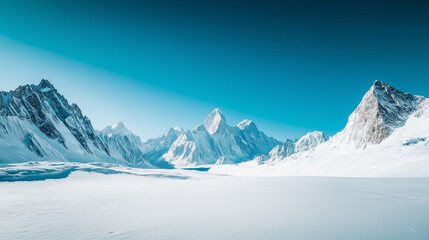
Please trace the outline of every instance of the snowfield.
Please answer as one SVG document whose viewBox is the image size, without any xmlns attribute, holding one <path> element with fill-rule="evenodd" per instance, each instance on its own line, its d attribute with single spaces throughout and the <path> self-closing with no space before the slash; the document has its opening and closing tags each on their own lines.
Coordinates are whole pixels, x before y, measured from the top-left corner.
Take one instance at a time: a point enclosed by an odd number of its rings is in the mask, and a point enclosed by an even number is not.
<svg viewBox="0 0 429 240">
<path fill-rule="evenodd" d="M 14 169 L 16 177 L 43 175 L 43 170 L 50 173 L 70 169 L 68 177 L 34 181 L 0 182 L 0 239 L 188 239 L 368 239 L 429 239 L 429 178 L 340 178 L 318 177 L 235 177 L 196 171 L 174 170 L 153 170 L 137 169 L 101 164 L 49 163 L 34 163 L 3 166 L 3 181 L 6 170 L 11 176 Z"/>
<path fill-rule="evenodd" d="M 429 99 L 399 91 L 384 82 L 375 81 L 356 109 L 350 116 L 344 129 L 332 137 L 315 130 L 299 139 L 281 142 L 262 133 L 251 120 L 245 120 L 235 126 L 228 125 L 220 109 L 215 109 L 202 124 L 191 130 L 172 128 L 163 136 L 143 142 L 120 122 L 101 131 L 95 130 L 90 121 L 76 104 L 71 104 L 45 79 L 38 85 L 26 85 L 9 92 L 0 92 L 0 240 L 91 239 L 234 239 L 318 239 L 364 240 L 373 239 L 429 239 Z"/>
</svg>

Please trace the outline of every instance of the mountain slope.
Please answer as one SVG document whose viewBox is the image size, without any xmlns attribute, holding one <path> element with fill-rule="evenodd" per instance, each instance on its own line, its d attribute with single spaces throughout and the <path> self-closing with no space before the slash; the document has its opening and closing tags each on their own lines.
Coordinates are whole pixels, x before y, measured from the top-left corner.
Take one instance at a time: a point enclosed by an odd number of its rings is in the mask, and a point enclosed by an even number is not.
<svg viewBox="0 0 429 240">
<path fill-rule="evenodd" d="M 254 161 L 234 166 L 217 166 L 211 169 L 211 172 L 238 175 L 254 175 L 271 176 L 275 175 L 336 176 L 376 177 L 381 176 L 429 176 L 429 100 L 423 97 L 401 92 L 382 82 L 376 81 L 365 95 L 356 110 L 350 115 L 349 120 L 345 128 L 325 143 L 307 151 L 301 152 L 269 161 L 260 162 Z"/>
<path fill-rule="evenodd" d="M 345 129 L 335 136 L 334 141 L 346 144 L 350 144 L 360 148 L 364 148 L 369 144 L 378 144 L 385 139 L 392 133 L 394 129 L 404 125 L 409 115 L 417 110 L 418 106 L 424 99 L 422 96 L 416 96 L 397 90 L 383 82 L 376 81 L 364 96 L 361 102 L 354 112 L 350 116 Z"/>
<path fill-rule="evenodd" d="M 66 99 L 61 95 L 57 91 L 50 82 L 46 80 L 42 80 L 39 85 L 27 85 L 18 87 L 16 90 L 8 92 L 0 92 L 0 114 L 5 122 L 7 118 L 25 121 L 34 125 L 47 137 L 58 142 L 66 148 L 70 148 L 74 144 L 70 137 L 60 133 L 67 129 L 67 133 L 71 133 L 74 138 L 83 150 L 91 154 L 100 151 L 108 154 L 108 150 L 97 136 L 93 128 L 89 119 L 83 115 L 79 107 L 75 104 L 69 105 Z M 38 148 L 37 139 L 36 141 L 29 132 L 26 137 L 33 150 L 41 156 L 43 156 L 42 149 Z"/>
<path fill-rule="evenodd" d="M 117 150 L 116 148 L 107 146 L 98 135 L 97 131 L 93 128 L 91 122 L 82 112 L 76 104 L 69 104 L 67 100 L 60 94 L 50 82 L 46 80 L 42 80 L 39 85 L 27 85 L 18 87 L 16 90 L 7 92 L 0 92 L 0 149 L 2 153 L 0 157 L 0 162 L 10 162 L 37 161 L 45 160 L 50 161 L 69 161 L 90 162 L 97 161 L 118 163 L 133 166 L 141 164 L 136 159 L 128 158 L 116 158 L 111 156 L 110 149 Z M 114 155 L 117 156 L 115 151 Z"/>
<path fill-rule="evenodd" d="M 307 151 L 318 146 L 319 145 L 329 140 L 329 136 L 322 132 L 318 131 L 314 131 L 306 134 L 295 142 L 289 139 L 285 141 L 282 145 L 278 145 L 270 151 L 268 160 L 276 160 L 284 158 L 296 153 Z"/>
<path fill-rule="evenodd" d="M 186 133 L 183 129 L 177 127 L 173 128 L 172 128 L 168 131 L 162 136 L 157 138 L 150 139 L 143 143 L 142 146 L 142 151 L 144 154 L 145 158 L 149 160 L 150 161 L 155 161 L 162 160 L 162 155 L 164 155 L 169 149 L 174 142 L 179 138 L 181 134 Z"/>
<path fill-rule="evenodd" d="M 139 137 L 128 130 L 122 122 L 119 122 L 114 125 L 106 127 L 99 134 L 99 135 L 103 142 L 108 148 L 111 156 L 116 159 L 122 159 L 123 161 L 131 163 L 134 166 L 149 168 L 154 168 L 158 167 L 165 168 L 172 168 L 167 162 L 163 161 L 148 161 L 144 156 L 142 149 L 143 145 Z"/>
<path fill-rule="evenodd" d="M 189 130 L 179 136 L 162 158 L 178 166 L 213 164 L 217 162 L 231 162 L 235 163 L 249 160 L 258 155 L 266 154 L 275 146 L 282 143 L 272 138 L 267 136 L 262 132 L 258 130 L 256 126 L 252 121 L 246 120 L 235 126 L 228 125 L 224 116 L 218 108 L 211 112 L 203 123 L 191 131 Z"/>
</svg>

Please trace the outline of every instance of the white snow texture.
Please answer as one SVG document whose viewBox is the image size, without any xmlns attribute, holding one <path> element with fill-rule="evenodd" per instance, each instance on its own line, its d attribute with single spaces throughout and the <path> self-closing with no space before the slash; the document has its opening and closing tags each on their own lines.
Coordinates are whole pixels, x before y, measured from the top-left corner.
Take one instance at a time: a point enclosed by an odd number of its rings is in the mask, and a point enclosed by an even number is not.
<svg viewBox="0 0 429 240">
<path fill-rule="evenodd" d="M 163 136 L 143 142 L 120 122 L 101 131 L 94 130 L 89 119 L 84 115 L 76 104 L 69 105 L 67 101 L 48 80 L 42 80 L 39 85 L 26 85 L 9 92 L 0 92 L 0 163 L 14 163 L 32 161 L 95 162 L 112 163 L 144 168 L 162 168 L 208 166 L 211 172 L 235 175 L 266 176 L 304 175 L 311 176 L 429 176 L 429 100 L 421 96 L 416 96 L 397 90 L 383 82 L 376 81 L 365 95 L 356 110 L 350 115 L 345 128 L 331 138 L 319 131 L 310 132 L 298 140 L 287 140 L 283 143 L 262 133 L 253 121 L 247 119 L 234 126 L 228 125 L 225 117 L 219 109 L 212 111 L 201 125 L 192 130 L 186 130 L 176 127 L 169 130 Z"/>
</svg>

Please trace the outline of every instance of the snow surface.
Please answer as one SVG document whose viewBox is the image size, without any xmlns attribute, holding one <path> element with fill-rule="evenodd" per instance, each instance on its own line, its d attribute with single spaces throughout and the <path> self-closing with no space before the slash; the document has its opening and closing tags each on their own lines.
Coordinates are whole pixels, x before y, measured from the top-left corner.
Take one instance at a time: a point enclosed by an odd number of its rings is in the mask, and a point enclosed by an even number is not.
<svg viewBox="0 0 429 240">
<path fill-rule="evenodd" d="M 92 172 L 106 174 L 128 174 L 140 176 L 165 177 L 183 179 L 189 178 L 188 176 L 172 171 L 165 171 L 161 170 L 153 171 L 149 169 L 132 168 L 123 166 L 123 165 L 94 162 L 88 163 L 63 162 L 25 162 L 27 163 L 5 164 L 0 164 L 0 182 L 32 181 L 36 181 L 50 179 L 59 179 L 68 177 L 72 173 L 77 171 L 86 172 Z"/>
<path fill-rule="evenodd" d="M 327 141 L 303 152 L 296 152 L 293 143 L 287 142 L 281 147 L 277 147 L 272 150 L 268 159 L 260 157 L 248 162 L 237 165 L 216 165 L 209 170 L 213 173 L 246 176 L 331 176 L 354 177 L 377 177 L 388 176 L 429 177 L 429 99 L 401 92 L 382 82 L 375 82 L 373 87 L 366 93 L 358 107 L 350 116 L 345 128 Z M 309 143 L 317 141 L 306 141 Z"/>
<path fill-rule="evenodd" d="M 236 126 L 229 126 L 221 111 L 217 109 L 210 113 L 204 122 L 191 131 L 173 127 L 163 136 L 142 143 L 139 137 L 133 134 L 120 122 L 99 132 L 94 130 L 89 119 L 83 115 L 77 104 L 71 104 L 46 80 L 42 80 L 39 85 L 26 85 L 9 92 L 0 92 L 0 163 L 13 163 L 30 161 L 99 162 L 118 164 L 135 167 L 153 168 L 192 167 L 198 166 L 206 168 L 209 164 L 211 173 L 246 176 L 345 176 L 364 177 L 397 176 L 429 177 L 429 100 L 424 98 L 399 91 L 385 83 L 376 81 L 364 96 L 343 130 L 331 138 L 318 131 L 311 132 L 296 141 L 286 140 L 283 144 L 259 131 L 254 122 L 246 119 Z"/>
<path fill-rule="evenodd" d="M 254 178 L 221 176 L 195 171 L 163 170 L 148 170 L 128 168 L 128 172 L 143 174 L 163 174 L 163 176 L 139 176 L 135 174 L 102 174 L 96 171 L 73 171 L 67 178 L 39 181 L 0 182 L 0 239 L 71 239 L 75 240 L 86 239 L 265 239 L 346 239 L 351 240 L 394 239 L 429 239 L 429 178 L 340 178 L 302 177 Z M 15 170 L 32 168 L 29 166 L 13 165 Z M 52 169 L 56 166 L 38 165 L 40 169 Z M 110 166 L 99 166 L 103 169 L 115 168 Z M 88 165 L 76 166 L 84 170 Z M 179 175 L 187 178 L 169 177 Z"/>
</svg>

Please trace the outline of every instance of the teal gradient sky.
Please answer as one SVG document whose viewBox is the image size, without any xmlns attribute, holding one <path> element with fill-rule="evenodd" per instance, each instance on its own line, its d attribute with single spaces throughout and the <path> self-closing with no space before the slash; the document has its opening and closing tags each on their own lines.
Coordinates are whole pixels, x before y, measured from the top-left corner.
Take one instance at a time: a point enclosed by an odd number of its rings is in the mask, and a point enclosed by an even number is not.
<svg viewBox="0 0 429 240">
<path fill-rule="evenodd" d="M 428 4 L 416 1 L 183 1 L 51 1 L 0 1 L 0 90 L 11 90 L 21 84 L 38 83 L 41 78 L 47 78 L 72 102 L 76 102 L 92 120 L 95 127 L 99 129 L 120 120 L 144 139 L 158 136 L 173 126 L 192 128 L 203 121 L 206 115 L 216 107 L 221 108 L 230 124 L 236 124 L 244 118 L 253 119 L 262 131 L 281 140 L 298 137 L 308 131 L 321 130 L 332 135 L 343 128 L 349 116 L 376 78 L 401 90 L 429 97 L 429 29 Z"/>
</svg>

